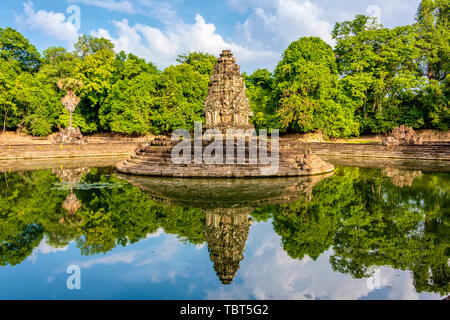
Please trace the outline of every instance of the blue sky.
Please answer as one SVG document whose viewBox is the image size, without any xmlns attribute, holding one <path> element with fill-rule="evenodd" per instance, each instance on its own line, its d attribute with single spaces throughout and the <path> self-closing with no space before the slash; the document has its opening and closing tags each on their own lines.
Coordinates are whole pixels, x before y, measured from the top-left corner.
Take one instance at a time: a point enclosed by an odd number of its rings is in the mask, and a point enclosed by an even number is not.
<svg viewBox="0 0 450 320">
<path fill-rule="evenodd" d="M 330 32 L 336 22 L 351 19 L 356 14 L 365 14 L 379 17 L 382 24 L 391 27 L 412 23 L 420 0 L 242 0 L 207 1 L 203 0 L 172 0 L 168 1 L 136 0 L 0 0 L 0 27 L 12 27 L 22 32 L 41 52 L 50 46 L 63 46 L 71 50 L 79 34 L 89 34 L 109 38 L 114 42 L 117 51 L 123 50 L 137 55 L 155 63 L 161 69 L 176 63 L 177 54 L 193 51 L 204 51 L 218 55 L 222 49 L 232 49 L 244 71 L 251 72 L 257 68 L 266 68 L 273 70 L 283 51 L 291 42 L 303 36 L 319 36 L 333 46 Z M 79 20 L 76 11 L 67 12 L 69 6 L 77 6 L 80 12 Z M 75 22 L 79 22 L 79 29 Z"/>
</svg>

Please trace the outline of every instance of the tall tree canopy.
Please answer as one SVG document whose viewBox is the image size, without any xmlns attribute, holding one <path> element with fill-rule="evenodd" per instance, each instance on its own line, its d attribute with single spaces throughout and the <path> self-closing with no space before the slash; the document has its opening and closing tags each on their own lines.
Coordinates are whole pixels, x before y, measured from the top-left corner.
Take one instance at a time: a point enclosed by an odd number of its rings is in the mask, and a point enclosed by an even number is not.
<svg viewBox="0 0 450 320">
<path fill-rule="evenodd" d="M 109 39 L 103 38 L 99 38 L 89 35 L 90 36 L 85 35 L 81 35 L 78 39 L 74 46 L 78 54 L 83 58 L 89 55 L 94 54 L 102 50 L 108 50 L 113 51 L 114 45 Z"/>
<path fill-rule="evenodd" d="M 354 20 L 337 23 L 333 31 L 333 37 L 336 41 L 335 51 L 340 73 L 342 77 L 342 87 L 350 102 L 354 107 L 361 123 L 363 132 L 379 133 L 388 131 L 402 123 L 418 128 L 424 124 L 424 120 L 420 116 L 420 111 L 404 102 L 425 84 L 418 63 L 421 57 L 421 52 L 415 28 L 411 26 L 405 26 L 392 29 L 384 28 L 373 19 L 359 14 Z"/>
<path fill-rule="evenodd" d="M 308 132 L 314 130 L 321 130 L 330 137 L 347 136 L 358 133 L 357 123 L 353 121 L 353 110 L 340 99 L 338 69 L 332 48 L 319 38 L 310 37 L 300 39 L 290 44 L 283 54 L 282 60 L 278 64 L 274 72 L 274 92 L 278 105 L 277 115 L 283 130 L 298 132 Z"/>
<path fill-rule="evenodd" d="M 289 133 L 304 133 L 319 131 L 329 138 L 385 133 L 402 124 L 419 129 L 449 130 L 450 126 L 450 6 L 448 0 L 422 0 L 418 8 L 414 24 L 386 29 L 374 18 L 358 14 L 354 19 L 336 23 L 332 35 L 336 43 L 334 50 L 320 38 L 312 37 L 300 38 L 289 45 L 273 72 L 266 69 L 258 69 L 244 77 L 251 109 L 254 115 L 251 120 L 257 129 L 277 129 Z M 58 80 L 65 78 L 75 78 L 82 81 L 83 87 L 74 92 L 82 100 L 73 115 L 73 125 L 85 132 L 111 131 L 126 134 L 167 133 L 179 127 L 192 128 L 194 121 L 204 119 L 202 105 L 216 58 L 210 54 L 196 51 L 178 55 L 178 64 L 159 71 L 153 63 L 128 52 L 114 52 L 114 43 L 107 39 L 84 35 L 80 36 L 72 53 L 61 47 L 51 47 L 44 51 L 42 58 L 34 46 L 16 30 L 10 28 L 0 29 L 0 107 L 4 128 L 44 136 L 69 123 L 69 114 L 59 101 L 65 94 L 57 89 Z"/>
<path fill-rule="evenodd" d="M 41 64 L 41 60 L 40 55 L 36 48 L 20 33 L 13 29 L 8 27 L 7 29 L 0 28 L 0 57 L 6 60 L 13 60 L 17 62 L 23 71 L 27 71 L 34 72 L 38 70 Z"/>
</svg>

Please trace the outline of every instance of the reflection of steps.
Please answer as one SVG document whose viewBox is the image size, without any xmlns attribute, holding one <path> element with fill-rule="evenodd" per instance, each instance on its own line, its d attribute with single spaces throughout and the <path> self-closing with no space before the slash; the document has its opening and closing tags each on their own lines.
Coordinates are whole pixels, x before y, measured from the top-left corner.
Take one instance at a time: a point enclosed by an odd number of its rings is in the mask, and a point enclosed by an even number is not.
<svg viewBox="0 0 450 320">
<path fill-rule="evenodd" d="M 428 160 L 441 160 L 450 161 L 450 143 L 444 142 L 439 143 L 434 142 L 421 145 L 399 146 L 389 148 L 380 144 L 361 144 L 339 143 L 307 143 L 308 148 L 313 152 L 319 155 L 350 157 L 392 158 L 401 159 Z"/>
<path fill-rule="evenodd" d="M 313 187 L 323 179 L 333 175 L 333 173 L 321 175 L 298 177 L 272 178 L 222 179 L 192 178 L 188 179 L 184 178 L 177 178 L 155 177 L 132 175 L 118 174 L 117 177 L 125 180 L 141 189 L 156 201 L 170 204 L 204 208 L 229 208 L 246 207 L 250 206 L 255 207 L 269 204 L 286 203 L 294 201 L 304 196 L 308 197 L 311 195 Z"/>
<path fill-rule="evenodd" d="M 155 176 L 192 177 L 249 177 L 272 176 L 295 176 L 312 175 L 334 171 L 334 167 L 330 164 L 323 161 L 318 157 L 310 153 L 307 149 L 300 147 L 286 149 L 280 148 L 278 167 L 271 163 L 263 165 L 259 158 L 256 160 L 256 164 L 250 163 L 249 159 L 250 147 L 248 141 L 243 146 L 237 143 L 234 144 L 232 162 L 234 164 L 225 164 L 229 160 L 226 155 L 226 143 L 224 140 L 223 155 L 224 164 L 198 164 L 194 163 L 194 156 L 195 148 L 191 144 L 190 164 L 174 164 L 171 157 L 172 147 L 171 141 L 155 140 L 145 147 L 139 147 L 131 157 L 122 163 L 117 164 L 116 168 L 119 172 Z M 239 153 L 245 154 L 243 162 L 237 163 Z M 270 158 L 270 142 L 267 143 L 267 151 L 269 155 L 269 159 L 274 160 L 274 157 Z M 202 144 L 202 153 L 209 144 L 209 141 Z M 276 170 L 265 174 L 262 170 L 272 168 Z"/>
</svg>

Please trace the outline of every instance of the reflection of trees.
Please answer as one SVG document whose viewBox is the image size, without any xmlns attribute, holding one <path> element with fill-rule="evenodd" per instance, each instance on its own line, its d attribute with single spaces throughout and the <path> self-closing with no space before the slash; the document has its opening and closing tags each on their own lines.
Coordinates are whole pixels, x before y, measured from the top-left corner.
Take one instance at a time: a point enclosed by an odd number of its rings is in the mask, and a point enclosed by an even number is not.
<svg viewBox="0 0 450 320">
<path fill-rule="evenodd" d="M 167 179 L 121 175 L 119 176 L 146 192 L 150 197 L 160 202 L 175 205 L 188 206 L 192 208 L 199 208 L 203 219 L 201 227 L 204 231 L 204 239 L 207 243 L 211 260 L 214 264 L 214 269 L 218 277 L 223 284 L 231 284 L 240 266 L 240 262 L 244 258 L 245 244 L 249 234 L 250 222 L 249 214 L 253 212 L 253 207 L 257 207 L 267 203 L 271 204 L 289 202 L 302 197 L 310 198 L 314 184 L 331 175 L 321 175 L 308 177 L 268 179 L 261 178 L 257 179 L 179 179 L 175 178 Z"/>
<path fill-rule="evenodd" d="M 291 257 L 301 259 L 305 254 L 315 259 L 331 246 L 334 250 L 334 255 L 329 259 L 334 270 L 352 275 L 357 278 L 369 276 L 369 267 L 374 266 L 388 265 L 398 269 L 411 270 L 414 276 L 414 282 L 418 291 L 436 291 L 442 294 L 450 291 L 450 270 L 448 263 L 450 255 L 449 234 L 449 192 L 449 177 L 443 174 L 423 175 L 408 187 L 401 188 L 394 185 L 387 177 L 383 177 L 377 169 L 342 168 L 331 178 L 323 181 L 315 187 L 310 201 L 299 201 L 270 208 L 275 231 L 281 235 L 283 247 Z"/>
<path fill-rule="evenodd" d="M 83 254 L 92 254 L 109 251 L 117 245 L 124 245 L 141 240 L 161 227 L 168 233 L 177 234 L 180 240 L 197 244 L 204 243 L 203 227 L 204 223 L 204 214 L 200 209 L 177 207 L 157 203 L 137 188 L 127 184 L 123 185 L 123 181 L 107 172 L 98 169 L 71 171 L 65 169 L 59 173 L 48 170 L 9 173 L 7 179 L 0 179 L 0 240 L 2 264 L 12 264 L 8 257 L 14 252 L 9 252 L 11 248 L 23 247 L 23 250 L 15 250 L 14 255 L 22 257 L 14 260 L 16 264 L 26 258 L 45 236 L 50 245 L 57 247 L 64 246 L 75 239 Z M 77 189 L 71 185 L 81 180 L 84 184 L 103 182 L 107 187 L 94 189 Z M 70 184 L 65 188 L 60 187 L 62 182 Z M 119 184 L 120 188 L 110 187 Z"/>
<path fill-rule="evenodd" d="M 272 218 L 275 231 L 280 235 L 283 247 L 292 258 L 301 259 L 306 255 L 315 259 L 332 246 L 335 254 L 329 259 L 333 269 L 357 277 L 367 276 L 371 266 L 389 265 L 395 268 L 412 271 L 417 291 L 448 293 L 450 274 L 448 263 L 450 255 L 449 235 L 450 179 L 447 174 L 424 174 L 415 178 L 409 186 L 399 187 L 377 169 L 339 168 L 333 176 L 318 182 L 308 196 L 297 191 L 288 192 L 290 203 L 283 203 L 281 193 L 269 193 L 270 198 L 276 200 L 251 212 L 249 199 L 253 199 L 251 185 L 246 185 L 245 194 L 232 185 L 241 206 L 234 206 L 227 202 L 227 206 L 201 207 L 166 204 L 153 199 L 148 193 L 103 170 L 92 169 L 80 178 L 82 183 L 103 183 L 104 188 L 73 189 L 73 193 L 81 205 L 74 215 L 62 207 L 71 191 L 52 187 L 61 180 L 49 171 L 18 172 L 8 174 L 7 179 L 0 179 L 0 265 L 17 264 L 26 258 L 44 237 L 54 246 L 64 246 L 74 239 L 83 254 L 106 252 L 117 246 L 138 242 L 161 227 L 167 233 L 176 234 L 180 240 L 196 244 L 207 242 L 214 268 L 223 283 L 229 283 L 233 278 L 242 259 L 249 228 L 248 213 L 257 221 Z M 158 196 L 174 195 L 178 199 L 181 194 L 170 191 L 181 190 L 177 183 Z M 266 203 L 262 197 L 257 203 Z M 155 186 L 161 185 L 161 181 L 156 181 Z M 274 191 L 280 192 L 278 184 Z M 265 189 L 254 189 L 259 193 Z"/>
<path fill-rule="evenodd" d="M 35 171 L 26 173 L 20 172 L 9 173 L 6 179 L 0 179 L 0 190 L 2 190 L 0 198 L 0 260 L 2 265 L 10 264 L 14 265 L 19 263 L 32 253 L 34 247 L 38 245 L 43 238 L 45 232 L 51 234 L 55 227 L 59 229 L 57 233 L 62 234 L 66 232 L 59 226 L 58 221 L 61 214 L 61 204 L 65 197 L 65 192 L 51 189 L 52 184 L 59 180 L 48 171 Z M 48 230 L 42 225 L 50 223 L 52 227 Z"/>
</svg>

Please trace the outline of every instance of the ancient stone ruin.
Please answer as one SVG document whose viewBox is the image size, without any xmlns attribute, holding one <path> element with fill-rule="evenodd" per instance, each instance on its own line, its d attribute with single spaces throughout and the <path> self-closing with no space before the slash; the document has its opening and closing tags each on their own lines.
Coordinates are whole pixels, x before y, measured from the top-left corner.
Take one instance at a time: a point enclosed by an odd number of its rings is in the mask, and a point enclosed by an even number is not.
<svg viewBox="0 0 450 320">
<path fill-rule="evenodd" d="M 248 129 L 253 127 L 249 122 L 249 118 L 253 115 L 250 109 L 249 101 L 246 95 L 245 85 L 242 77 L 240 73 L 240 66 L 236 64 L 236 60 L 233 56 L 230 50 L 223 50 L 214 67 L 214 72 L 210 79 L 209 87 L 207 96 L 204 102 L 204 111 L 206 123 L 205 126 L 206 129 L 219 129 L 221 130 L 230 128 L 237 129 Z"/>
<path fill-rule="evenodd" d="M 68 126 L 68 127 L 60 130 L 52 139 L 52 143 L 63 144 L 84 144 L 88 143 L 88 139 L 81 134 L 80 128 L 75 128 L 71 126 Z"/>
<path fill-rule="evenodd" d="M 423 143 L 422 138 L 414 131 L 412 127 L 406 127 L 402 125 L 393 129 L 391 133 L 387 138 L 382 141 L 382 144 L 388 147 L 403 145 L 422 145 Z"/>
<path fill-rule="evenodd" d="M 154 176 L 191 177 L 230 177 L 295 176 L 312 175 L 330 172 L 334 170 L 334 166 L 313 155 L 305 146 L 298 143 L 294 145 L 282 145 L 273 147 L 274 139 L 260 139 L 256 141 L 252 124 L 248 121 L 252 114 L 246 94 L 245 85 L 236 61 L 229 50 L 224 50 L 218 59 L 214 67 L 214 72 L 210 79 L 209 90 L 204 102 L 204 111 L 206 123 L 203 129 L 215 129 L 219 131 L 218 135 L 224 140 L 205 134 L 198 139 L 194 129 L 194 139 L 190 138 L 182 139 L 156 138 L 146 145 L 139 145 L 133 155 L 127 160 L 116 165 L 116 170 L 123 173 Z M 213 163 L 206 162 L 201 155 L 218 155 L 217 150 L 210 147 L 213 141 L 223 152 L 223 156 L 219 153 L 220 160 Z M 173 159 L 173 151 L 182 148 L 179 146 L 185 146 L 181 152 L 186 161 L 176 164 Z M 227 129 L 239 129 L 248 135 L 236 134 L 231 140 L 226 133 Z M 268 157 L 272 159 L 277 158 L 276 166 L 263 160 Z M 231 151 L 225 155 L 225 150 Z"/>
<path fill-rule="evenodd" d="M 403 170 L 392 166 L 388 166 L 382 169 L 382 174 L 390 178 L 393 184 L 394 185 L 402 188 L 404 187 L 408 187 L 412 186 L 413 183 L 416 178 L 421 176 L 422 175 L 422 171 L 412 170 Z"/>
</svg>

